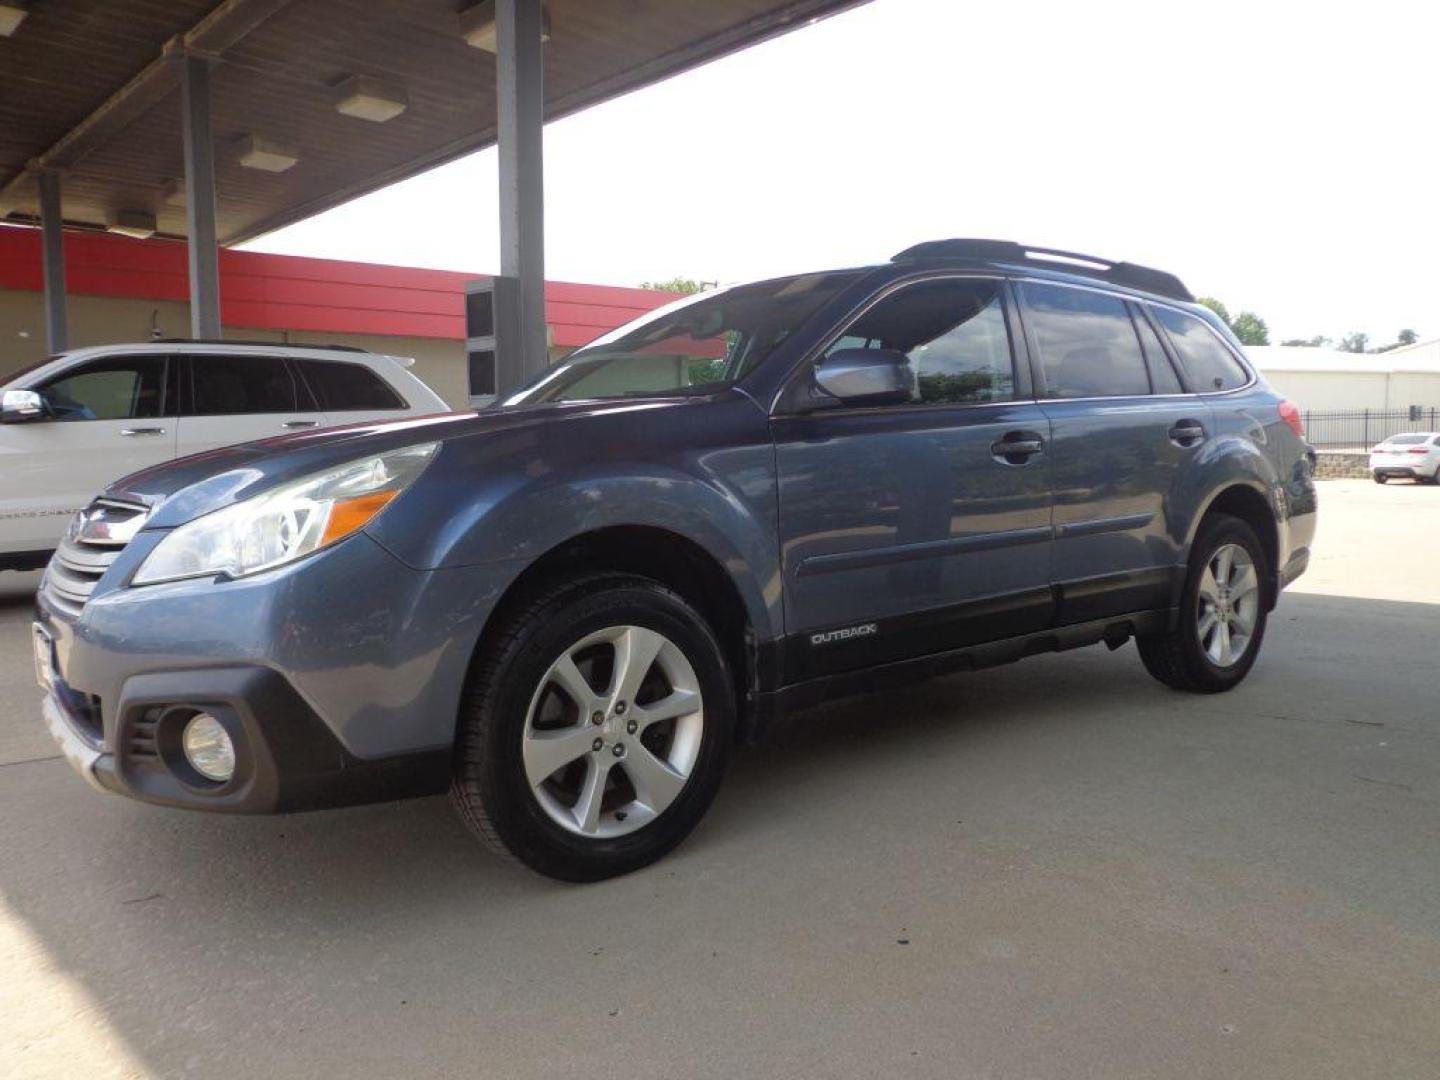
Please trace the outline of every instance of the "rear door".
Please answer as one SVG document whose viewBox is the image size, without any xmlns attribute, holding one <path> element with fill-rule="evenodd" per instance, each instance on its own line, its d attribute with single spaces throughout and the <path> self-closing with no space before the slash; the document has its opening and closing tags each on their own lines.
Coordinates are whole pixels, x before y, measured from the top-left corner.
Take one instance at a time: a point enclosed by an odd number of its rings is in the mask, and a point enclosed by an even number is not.
<svg viewBox="0 0 1440 1080">
<path fill-rule="evenodd" d="M 35 386 L 47 402 L 50 418 L 0 427 L 0 534 L 5 551 L 47 550 L 55 546 L 74 513 L 85 506 L 111 482 L 127 474 L 168 461 L 175 456 L 177 438 L 173 382 L 169 377 L 170 358 L 162 354 L 120 354 L 88 360 Z"/>
<path fill-rule="evenodd" d="M 1051 618 L 1049 422 L 1029 397 L 1028 377 L 1015 366 L 1006 289 L 997 279 L 956 276 L 905 283 L 875 302 L 842 330 L 827 349 L 884 348 L 905 352 L 917 376 L 917 397 L 907 404 L 842 407 L 774 418 L 787 633 L 785 681 L 791 682 L 1025 633 L 1045 627 Z"/>
<path fill-rule="evenodd" d="M 1171 519 L 1172 495 L 1212 428 L 1210 406 L 1184 390 L 1156 329 L 1139 306 L 1103 290 L 1033 281 L 1019 284 L 1040 404 L 1051 425 L 1055 539 L 1054 566 L 1062 624 L 1073 624 L 1137 611 L 1168 608 L 1181 565 L 1185 522 Z"/>
<path fill-rule="evenodd" d="M 186 407 L 179 422 L 178 451 L 186 455 L 220 447 L 325 426 L 326 418 L 286 356 L 279 353 L 243 353 L 199 352 L 187 355 L 188 381 L 182 392 Z"/>
</svg>

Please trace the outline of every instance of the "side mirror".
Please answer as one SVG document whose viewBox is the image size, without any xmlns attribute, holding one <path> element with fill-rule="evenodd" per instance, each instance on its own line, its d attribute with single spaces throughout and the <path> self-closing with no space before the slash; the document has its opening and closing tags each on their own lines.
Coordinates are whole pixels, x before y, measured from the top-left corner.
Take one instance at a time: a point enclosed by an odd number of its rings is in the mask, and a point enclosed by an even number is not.
<svg viewBox="0 0 1440 1080">
<path fill-rule="evenodd" d="M 907 356 L 897 350 L 852 348 L 834 351 L 817 363 L 815 369 L 815 383 L 821 394 L 845 403 L 860 405 L 879 405 L 907 403 L 915 399 L 916 391 L 916 376 Z"/>
<path fill-rule="evenodd" d="M 48 412 L 43 398 L 39 392 L 28 390 L 5 390 L 0 401 L 0 422 L 7 423 L 31 422 L 47 418 Z"/>
</svg>

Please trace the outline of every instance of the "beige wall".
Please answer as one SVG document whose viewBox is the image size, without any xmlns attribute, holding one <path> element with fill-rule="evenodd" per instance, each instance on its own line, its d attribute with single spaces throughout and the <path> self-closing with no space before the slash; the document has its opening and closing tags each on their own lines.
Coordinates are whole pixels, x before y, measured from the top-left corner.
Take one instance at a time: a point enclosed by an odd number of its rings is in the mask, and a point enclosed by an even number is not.
<svg viewBox="0 0 1440 1080">
<path fill-rule="evenodd" d="M 1390 399 L 1393 407 L 1404 407 L 1416 405 L 1428 408 L 1440 408 L 1440 371 L 1430 372 L 1402 372 L 1391 374 Z"/>
<path fill-rule="evenodd" d="M 1262 374 L 1270 385 L 1305 410 L 1403 409 L 1411 406 L 1440 407 L 1440 373 L 1312 371 L 1267 371 L 1262 368 Z"/>
<path fill-rule="evenodd" d="M 1277 391 L 1293 401 L 1303 410 L 1337 410 L 1371 408 L 1377 409 L 1386 408 L 1387 375 L 1383 373 L 1319 372 L 1302 371 L 1266 371 L 1262 369 L 1265 380 Z"/>
<path fill-rule="evenodd" d="M 225 326 L 226 336 L 241 339 L 312 344 L 330 343 L 351 345 L 379 352 L 416 358 L 412 372 L 422 379 L 453 408 L 468 407 L 467 375 L 461 342 L 437 339 L 330 333 L 292 332 Z M 183 337 L 189 335 L 189 309 L 186 303 L 71 295 L 67 306 L 71 347 L 151 340 L 153 328 L 163 337 Z M 43 360 L 47 349 L 42 297 L 38 292 L 0 289 L 0 378 L 15 369 Z"/>
</svg>

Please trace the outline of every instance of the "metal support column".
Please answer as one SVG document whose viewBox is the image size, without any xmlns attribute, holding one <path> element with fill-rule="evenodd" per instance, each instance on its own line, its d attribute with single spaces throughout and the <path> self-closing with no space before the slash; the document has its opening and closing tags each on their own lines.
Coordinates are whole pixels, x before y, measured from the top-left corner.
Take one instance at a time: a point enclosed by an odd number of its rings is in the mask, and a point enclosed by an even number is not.
<svg viewBox="0 0 1440 1080">
<path fill-rule="evenodd" d="M 211 127 L 211 61 L 199 56 L 187 55 L 180 60 L 183 104 L 183 125 L 188 237 L 191 331 L 193 338 L 214 339 L 221 337 L 219 299 L 218 248 L 216 225 L 216 193 L 213 143 Z"/>
<path fill-rule="evenodd" d="M 42 227 L 42 251 L 43 279 L 48 351 L 52 354 L 68 349 L 68 323 L 60 175 L 55 169 L 41 168 L 36 177 L 39 190 Z"/>
<path fill-rule="evenodd" d="M 495 280 L 496 381 L 498 394 L 504 395 L 549 365 L 544 304 L 543 110 L 542 0 L 496 0 L 498 141 L 500 238 L 500 274 Z"/>
</svg>

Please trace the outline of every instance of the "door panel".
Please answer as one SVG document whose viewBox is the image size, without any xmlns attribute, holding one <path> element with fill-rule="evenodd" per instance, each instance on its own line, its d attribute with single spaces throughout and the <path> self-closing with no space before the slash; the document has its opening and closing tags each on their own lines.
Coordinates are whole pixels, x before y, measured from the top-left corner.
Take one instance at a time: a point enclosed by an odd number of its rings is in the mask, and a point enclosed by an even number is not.
<svg viewBox="0 0 1440 1080">
<path fill-rule="evenodd" d="M 1012 432 L 1028 432 L 1048 441 L 1049 423 L 1035 404 L 1017 403 L 967 408 L 856 410 L 774 420 L 788 637 L 787 682 L 1038 630 L 1049 623 L 1050 494 L 1047 464 L 1043 452 L 1015 465 L 993 453 L 993 445 Z"/>
<path fill-rule="evenodd" d="M 220 447 L 326 426 L 328 417 L 319 409 L 285 357 L 278 354 L 261 355 L 198 353 L 187 358 L 189 365 L 187 408 L 178 425 L 178 451 L 184 456 Z"/>
<path fill-rule="evenodd" d="M 1210 409 L 1194 396 L 1174 393 L 1179 383 L 1153 328 L 1126 300 L 1103 291 L 1027 281 L 1019 290 L 1042 408 L 1051 425 L 1055 531 L 1054 580 L 1059 592 L 1058 622 L 1068 624 L 1169 606 L 1179 564 L 1183 530 L 1168 518 L 1174 489 L 1185 480 L 1185 466 L 1202 448 L 1212 427 Z"/>
<path fill-rule="evenodd" d="M 73 515 L 119 477 L 168 461 L 176 455 L 176 423 L 164 389 L 167 357 L 153 354 L 101 358 L 87 362 L 38 386 L 54 416 L 44 420 L 0 426 L 0 551 L 48 550 L 57 544 Z"/>
<path fill-rule="evenodd" d="M 902 354 L 915 379 L 912 403 L 873 408 L 841 407 L 774 419 L 787 634 L 785 679 L 788 683 L 1031 632 L 1047 627 L 1054 612 L 1050 582 L 1051 522 L 1047 418 L 1028 397 L 1029 374 L 1015 364 L 1011 305 L 1003 282 L 981 276 L 939 275 L 893 286 L 837 334 L 827 350 L 878 349 Z"/>
<path fill-rule="evenodd" d="M 1211 430 L 1210 408 L 1194 397 L 1140 397 L 1082 402 L 1044 402 L 1042 406 L 1052 425 L 1055 542 L 1054 573 L 1061 595 L 1060 622 L 1071 623 L 1168 606 L 1182 556 L 1183 528 L 1169 519 L 1172 495 L 1203 439 L 1190 429 Z"/>
</svg>

